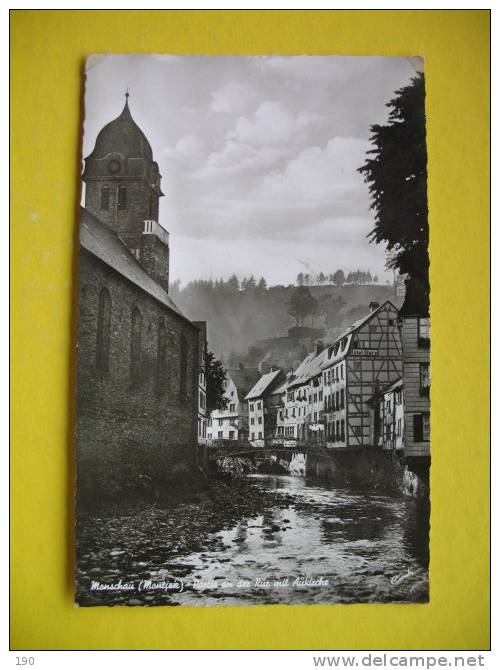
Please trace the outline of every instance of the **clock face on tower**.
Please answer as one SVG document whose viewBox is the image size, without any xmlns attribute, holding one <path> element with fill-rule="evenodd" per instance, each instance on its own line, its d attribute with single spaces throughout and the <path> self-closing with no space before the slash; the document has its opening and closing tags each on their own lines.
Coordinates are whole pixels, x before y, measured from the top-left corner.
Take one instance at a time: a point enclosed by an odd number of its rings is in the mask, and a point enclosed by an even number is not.
<svg viewBox="0 0 500 670">
<path fill-rule="evenodd" d="M 115 159 L 111 159 L 113 160 L 110 160 L 107 166 L 109 173 L 114 174 L 115 174 L 119 173 L 121 169 L 121 165 L 119 160 Z"/>
</svg>

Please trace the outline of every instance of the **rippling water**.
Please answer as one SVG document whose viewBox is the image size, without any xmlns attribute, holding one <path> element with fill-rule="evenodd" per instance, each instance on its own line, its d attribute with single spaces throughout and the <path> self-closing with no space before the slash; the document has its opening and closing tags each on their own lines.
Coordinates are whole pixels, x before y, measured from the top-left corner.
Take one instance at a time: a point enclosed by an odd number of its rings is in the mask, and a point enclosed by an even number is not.
<svg viewBox="0 0 500 670">
<path fill-rule="evenodd" d="M 182 562 L 189 571 L 189 588 L 173 598 L 180 603 L 196 605 L 223 604 L 377 602 L 428 602 L 428 508 L 424 503 L 408 497 L 356 491 L 310 482 L 298 477 L 253 475 L 248 478 L 254 486 L 279 491 L 276 508 L 270 513 L 242 519 L 233 528 L 217 533 L 218 542 L 213 550 L 193 553 L 183 557 Z M 161 569 L 153 577 L 162 578 Z"/>
</svg>

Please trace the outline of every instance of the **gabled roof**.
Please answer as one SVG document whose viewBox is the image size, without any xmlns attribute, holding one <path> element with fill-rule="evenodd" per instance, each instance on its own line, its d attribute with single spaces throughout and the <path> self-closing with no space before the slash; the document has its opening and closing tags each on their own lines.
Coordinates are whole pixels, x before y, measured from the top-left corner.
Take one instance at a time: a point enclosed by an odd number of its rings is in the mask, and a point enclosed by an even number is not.
<svg viewBox="0 0 500 670">
<path fill-rule="evenodd" d="M 272 391 L 273 396 L 274 395 L 280 395 L 286 392 L 289 385 L 289 378 L 287 377 L 279 386 Z"/>
<path fill-rule="evenodd" d="M 278 369 L 265 374 L 261 377 L 250 391 L 245 398 L 246 400 L 252 399 L 260 397 L 268 390 L 271 385 L 277 378 L 280 374 L 282 372 Z"/>
<path fill-rule="evenodd" d="M 327 348 L 327 354 L 323 363 L 323 369 L 329 367 L 337 361 L 343 358 L 348 351 L 352 336 L 355 332 L 364 325 L 384 307 L 388 304 L 398 311 L 391 301 L 387 300 L 377 308 L 371 311 L 356 321 L 339 336 L 336 339 L 333 344 Z M 339 346 L 344 339 L 347 339 L 343 346 Z M 335 354 L 335 349 L 337 350 Z"/>
<path fill-rule="evenodd" d="M 391 305 L 397 312 L 396 308 L 391 301 L 387 300 L 378 307 L 356 321 L 347 328 L 346 331 L 336 338 L 335 342 L 337 342 L 347 335 L 352 333 L 358 329 L 362 326 L 367 322 L 384 307 L 388 304 Z"/>
<path fill-rule="evenodd" d="M 314 353 L 309 353 L 296 370 L 294 374 L 294 378 L 289 382 L 288 387 L 292 388 L 306 384 L 310 379 L 321 373 L 321 364 L 325 356 L 325 349 L 318 354 Z"/>
<path fill-rule="evenodd" d="M 382 393 L 387 393 L 397 389 L 403 387 L 403 380 L 404 379 L 400 378 L 382 390 Z"/>
<path fill-rule="evenodd" d="M 254 386 L 261 376 L 259 370 L 256 368 L 250 368 L 245 367 L 241 368 L 234 368 L 226 369 L 226 376 L 232 380 L 236 387 L 238 393 L 238 397 L 240 400 L 245 398 L 245 397 Z"/>
<path fill-rule="evenodd" d="M 191 323 L 162 287 L 153 280 L 135 257 L 117 235 L 110 230 L 107 226 L 92 215 L 85 208 L 81 208 L 80 231 L 80 241 L 81 247 L 93 255 L 134 284 L 183 318 Z"/>
<path fill-rule="evenodd" d="M 386 393 L 389 393 L 399 388 L 404 388 L 403 378 L 398 378 L 397 380 L 390 383 L 384 387 L 378 388 L 373 395 L 369 398 L 367 402 L 371 404 L 374 402 L 378 402 Z"/>
</svg>

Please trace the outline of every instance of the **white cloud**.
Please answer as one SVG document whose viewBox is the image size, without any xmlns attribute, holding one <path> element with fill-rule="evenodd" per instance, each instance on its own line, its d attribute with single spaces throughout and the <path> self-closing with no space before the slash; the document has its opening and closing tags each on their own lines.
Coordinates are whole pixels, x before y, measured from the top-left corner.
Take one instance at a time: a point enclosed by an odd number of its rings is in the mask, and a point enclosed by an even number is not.
<svg viewBox="0 0 500 670">
<path fill-rule="evenodd" d="M 304 110 L 295 116 L 282 104 L 278 102 L 264 102 L 259 105 L 252 120 L 241 116 L 236 122 L 235 128 L 227 134 L 228 139 L 251 144 L 255 146 L 283 146 L 294 139 L 294 134 L 300 134 L 302 140 L 303 134 L 322 121 L 321 115 Z"/>
<path fill-rule="evenodd" d="M 261 147 L 255 147 L 247 143 L 238 142 L 231 140 L 227 140 L 222 150 L 210 154 L 207 159 L 207 165 L 208 171 L 203 172 L 206 176 L 211 171 L 224 170 L 233 172 L 251 170 L 262 170 L 267 168 L 274 164 L 280 157 L 281 153 L 274 148 L 265 146 Z"/>
<path fill-rule="evenodd" d="M 356 196 L 365 200 L 367 196 L 367 191 L 357 170 L 363 164 L 369 144 L 365 141 L 352 138 L 337 137 L 328 141 L 324 148 L 310 147 L 301 151 L 298 155 L 289 161 L 281 172 L 272 172 L 263 179 L 256 194 L 259 199 L 278 200 L 282 202 L 301 201 L 306 204 L 312 201 L 317 204 L 327 201 L 335 203 L 356 194 Z"/>
<path fill-rule="evenodd" d="M 321 56 L 275 57 L 144 56 L 109 56 L 87 73 L 84 155 L 91 153 L 97 132 L 121 111 L 125 88 L 130 88 L 132 115 L 149 139 L 163 176 L 160 220 L 171 233 L 173 277 L 178 271 L 185 279 L 223 273 L 228 269 L 265 274 L 277 282 L 298 272 L 295 258 L 305 258 L 313 265 L 315 258 L 327 267 L 327 259 L 341 256 L 347 267 L 360 265 L 381 271 L 385 253 L 382 245 L 369 244 L 365 236 L 373 227 L 373 212 L 369 211 L 369 192 L 357 170 L 365 161 L 371 124 L 387 122 L 387 104 L 396 90 L 408 82 L 414 71 L 414 62 L 404 58 L 371 58 Z M 150 105 L 152 91 L 158 104 Z"/>
<path fill-rule="evenodd" d="M 267 101 L 260 104 L 252 118 L 241 116 L 237 118 L 233 127 L 225 133 L 222 146 L 207 157 L 206 165 L 194 174 L 196 178 L 215 176 L 221 173 L 233 173 L 260 170 L 264 172 L 281 160 L 293 155 L 294 149 L 302 145 L 311 131 L 323 123 L 322 117 L 314 112 L 302 111 L 294 115 L 281 103 Z"/>
<path fill-rule="evenodd" d="M 161 153 L 159 158 L 165 157 L 184 160 L 200 159 L 204 151 L 204 142 L 199 138 L 191 134 L 187 134 L 180 139 L 173 148 L 167 146 Z"/>
<path fill-rule="evenodd" d="M 211 94 L 210 110 L 217 113 L 237 114 L 243 112 L 255 98 L 255 91 L 250 87 L 237 82 L 229 82 Z"/>
</svg>

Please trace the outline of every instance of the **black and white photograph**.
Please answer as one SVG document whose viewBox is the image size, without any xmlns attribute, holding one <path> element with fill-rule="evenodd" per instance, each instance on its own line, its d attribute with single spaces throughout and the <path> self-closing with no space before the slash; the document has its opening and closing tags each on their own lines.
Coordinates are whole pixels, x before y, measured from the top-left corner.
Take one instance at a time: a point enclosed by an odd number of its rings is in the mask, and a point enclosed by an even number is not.
<svg viewBox="0 0 500 670">
<path fill-rule="evenodd" d="M 81 606 L 156 606 L 291 605 L 429 602 L 430 460 L 430 349 L 427 167 L 424 61 L 419 57 L 334 56 L 94 55 L 87 59 L 84 80 L 77 322 L 76 513 L 76 605 Z"/>
</svg>

